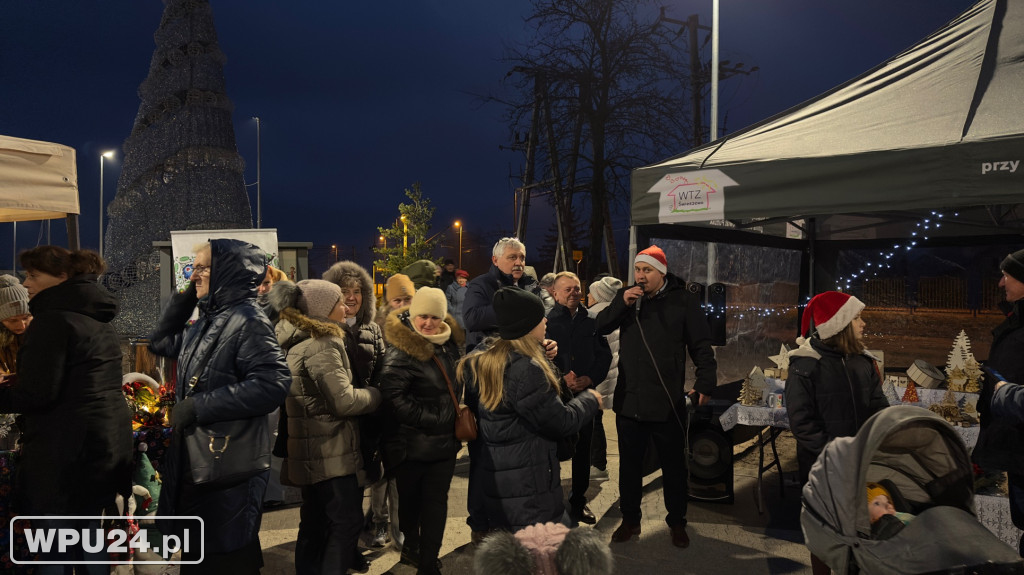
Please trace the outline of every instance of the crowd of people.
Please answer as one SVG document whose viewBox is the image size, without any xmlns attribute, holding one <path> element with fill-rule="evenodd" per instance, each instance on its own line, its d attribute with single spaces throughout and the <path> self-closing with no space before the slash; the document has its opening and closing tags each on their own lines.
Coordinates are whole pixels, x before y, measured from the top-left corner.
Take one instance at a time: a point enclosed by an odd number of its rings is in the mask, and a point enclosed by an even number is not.
<svg viewBox="0 0 1024 575">
<path fill-rule="evenodd" d="M 578 526 L 597 522 L 585 496 L 592 479 L 609 480 L 602 411 L 613 409 L 619 445 L 620 522 L 609 539 L 613 546 L 641 535 L 643 460 L 650 445 L 660 462 L 670 539 L 677 548 L 689 547 L 686 434 L 689 403 L 705 404 L 716 386 L 717 363 L 701 302 L 671 270 L 665 253 L 654 245 L 636 254 L 630 284 L 609 276 L 593 278 L 586 292 L 577 274 L 562 272 L 538 280 L 526 272 L 526 245 L 513 237 L 495 243 L 489 271 L 473 279 L 448 259 L 442 267 L 423 259 L 387 280 L 379 309 L 369 273 L 355 262 L 337 262 L 319 278 L 295 282 L 268 264 L 263 250 L 240 240 L 216 239 L 196 247 L 189 286 L 171 298 L 150 338 L 153 352 L 177 359 L 172 439 L 161 463 L 160 515 L 202 516 L 206 531 L 204 560 L 181 566 L 181 573 L 258 573 L 264 562 L 258 536 L 266 488 L 272 481 L 302 489 L 295 567 L 297 574 L 362 572 L 369 567 L 360 547 L 394 545 L 418 574 L 440 574 L 450 487 L 463 441 L 455 434 L 463 403 L 477 424 L 467 443 L 470 463 L 467 507 L 478 569 L 509 569 L 510 561 L 530 564 L 525 572 L 611 572 L 608 543 L 594 544 L 594 532 Z M 42 245 L 20 255 L 26 279 L 0 275 L 0 413 L 17 414 L 22 447 L 13 496 L 18 513 L 56 517 L 39 525 L 82 528 L 92 524 L 55 516 L 117 514 L 114 501 L 131 493 L 131 414 L 121 394 L 121 349 L 111 322 L 117 313 L 117 301 L 96 282 L 105 264 L 95 253 Z M 810 300 L 803 313 L 798 346 L 791 354 L 785 397 L 803 482 L 820 451 L 833 438 L 853 435 L 870 416 L 887 406 L 876 361 L 864 348 L 863 302 L 844 292 L 823 292 Z M 1024 394 L 1021 356 L 1024 250 L 1008 255 L 1001 265 L 1008 316 L 995 331 L 982 410 L 984 435 L 1003 423 L 1024 442 Z M 1024 528 L 1024 473 L 1019 452 L 1006 453 L 1014 523 Z M 281 408 L 275 453 L 285 458 L 279 477 L 270 477 L 271 414 Z M 246 457 L 224 463 L 193 445 L 224 440 L 221 454 L 230 452 L 226 438 Z M 891 514 L 889 495 L 869 485 L 871 517 Z M 571 461 L 571 488 L 566 501 L 561 484 L 560 462 Z M 693 362 L 694 384 L 686 391 L 687 355 Z M 68 573 L 61 565 L 44 565 L 37 573 Z M 165 533 L 181 532 L 180 522 L 160 523 Z M 812 555 L 815 574 L 829 569 Z"/>
</svg>

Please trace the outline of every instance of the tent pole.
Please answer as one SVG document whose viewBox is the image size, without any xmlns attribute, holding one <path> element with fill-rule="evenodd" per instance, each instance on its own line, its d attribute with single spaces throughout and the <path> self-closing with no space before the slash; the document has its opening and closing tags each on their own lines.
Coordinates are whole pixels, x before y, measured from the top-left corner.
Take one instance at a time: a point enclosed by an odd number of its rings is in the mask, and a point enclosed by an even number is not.
<svg viewBox="0 0 1024 575">
<path fill-rule="evenodd" d="M 813 297 L 815 293 L 815 281 L 816 251 L 816 218 L 808 218 L 807 223 L 808 245 L 808 279 L 809 297 Z"/>
<path fill-rule="evenodd" d="M 79 229 L 78 222 L 78 214 L 68 214 L 66 219 L 68 234 L 68 250 L 75 251 L 80 249 Z"/>
<path fill-rule="evenodd" d="M 630 277 L 632 263 L 635 259 L 637 252 L 637 228 L 635 225 L 631 225 L 629 231 L 629 262 L 623 283 L 628 285 L 632 282 L 627 281 Z"/>
</svg>

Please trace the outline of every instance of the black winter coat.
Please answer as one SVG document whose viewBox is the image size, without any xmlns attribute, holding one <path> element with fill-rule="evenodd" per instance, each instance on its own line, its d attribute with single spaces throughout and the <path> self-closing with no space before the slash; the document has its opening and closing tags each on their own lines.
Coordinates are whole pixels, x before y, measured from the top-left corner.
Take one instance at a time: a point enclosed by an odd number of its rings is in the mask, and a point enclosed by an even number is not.
<svg viewBox="0 0 1024 575">
<path fill-rule="evenodd" d="M 189 390 L 189 382 L 205 356 L 211 356 L 192 396 L 198 424 L 266 417 L 285 401 L 291 381 L 291 375 L 270 322 L 256 304 L 256 290 L 265 273 L 266 263 L 263 250 L 239 240 L 211 239 L 210 295 L 199 302 L 200 316 L 193 326 L 186 324 L 198 301 L 193 283 L 185 292 L 173 296 L 151 338 L 151 349 L 160 356 L 177 357 L 177 401 L 184 399 Z M 233 551 L 251 542 L 258 534 L 262 510 L 262 501 L 269 475 L 269 470 L 236 485 L 220 489 L 204 488 L 208 496 L 201 501 L 177 501 L 181 482 L 191 480 L 190 467 L 182 436 L 191 430 L 187 428 L 176 431 L 164 459 L 163 482 L 159 506 L 163 515 L 199 515 L 206 521 L 206 552 L 223 553 Z"/>
<path fill-rule="evenodd" d="M 408 306 L 394 311 L 387 316 L 384 333 L 387 344 L 380 386 L 385 406 L 385 423 L 382 444 L 383 464 L 389 472 L 404 461 L 433 462 L 455 457 L 462 445 L 455 437 L 455 409 L 445 378 L 434 361 L 435 357 L 439 360 L 453 385 L 456 397 L 462 398 L 462 385 L 455 381 L 455 369 L 464 340 L 463 332 L 450 313 L 445 319 L 451 334 L 447 342 L 439 345 L 430 342 L 412 329 Z"/>
<path fill-rule="evenodd" d="M 118 336 L 111 323 L 117 313 L 116 299 L 98 286 L 94 274 L 75 277 L 39 292 L 28 304 L 34 319 L 26 332 L 18 354 L 18 378 L 12 385 L 0 387 L 0 413 L 22 413 L 22 451 L 15 478 L 16 512 L 22 514 L 95 515 L 114 503 L 116 494 L 130 494 L 133 457 L 131 413 L 121 392 L 121 350 Z"/>
<path fill-rule="evenodd" d="M 789 373 L 785 389 L 785 402 L 792 432 L 797 442 L 798 452 L 798 463 L 802 481 L 806 482 L 810 467 L 828 442 L 838 437 L 853 436 L 870 416 L 890 405 L 882 392 L 880 375 L 874 359 L 866 354 L 846 356 L 814 339 L 800 341 L 802 346 L 790 353 Z"/>
<path fill-rule="evenodd" d="M 626 306 L 622 296 L 628 285 L 618 291 L 608 307 L 599 313 L 596 320 L 598 334 L 606 335 L 619 328 L 619 375 L 614 393 L 613 408 L 616 413 L 640 421 L 663 422 L 671 418 L 673 404 L 681 417 L 685 412 L 686 350 L 697 368 L 694 390 L 709 396 L 717 385 L 717 364 L 712 346 L 709 324 L 695 296 L 685 289 L 685 283 L 671 273 L 665 276 L 666 286 L 653 296 L 644 296 L 639 314 L 635 306 Z M 671 397 L 671 404 L 659 380 L 659 372 Z M 651 360 L 652 353 L 657 362 L 657 370 Z"/>
<path fill-rule="evenodd" d="M 1006 418 L 997 419 L 991 415 L 990 404 L 992 400 L 993 388 L 996 382 L 987 377 L 983 380 L 983 387 L 977 404 L 981 423 L 980 437 L 971 455 L 985 467 L 1009 471 L 1015 476 L 1024 475 L 1024 423 Z M 1007 382 L 1024 383 L 1024 316 L 1024 299 L 1011 303 L 1003 302 L 1001 306 L 1006 315 L 1005 320 L 993 330 L 993 340 L 986 366 L 998 372 Z M 1017 481 L 1024 484 L 1024 477 Z"/>
<path fill-rule="evenodd" d="M 574 317 L 568 308 L 557 303 L 548 316 L 546 331 L 546 337 L 558 343 L 558 353 L 553 361 L 563 374 L 573 371 L 576 376 L 588 376 L 592 381 L 591 387 L 595 387 L 604 380 L 607 375 L 612 359 L 611 351 L 605 336 L 596 333 L 596 316 L 580 304 Z"/>
<path fill-rule="evenodd" d="M 467 350 L 471 350 L 485 338 L 496 333 L 498 329 L 497 320 L 493 308 L 493 296 L 499 288 L 511 286 L 523 288 L 536 294 L 536 280 L 531 276 L 524 274 L 517 283 L 511 275 L 504 274 L 498 267 L 492 264 L 488 272 L 473 279 L 468 284 L 462 310 L 463 321 L 467 331 L 466 343 Z"/>
<path fill-rule="evenodd" d="M 475 491 L 481 493 L 488 528 L 515 531 L 535 523 L 559 522 L 565 512 L 556 442 L 577 432 L 598 413 L 598 400 L 590 393 L 582 394 L 564 404 L 557 392 L 545 379 L 541 368 L 525 356 L 513 353 L 506 368 L 502 403 L 492 412 L 479 403 L 479 391 L 474 381 L 468 381 L 466 389 L 466 405 L 477 414 L 479 437 L 478 460 L 474 464 L 470 481 Z"/>
</svg>

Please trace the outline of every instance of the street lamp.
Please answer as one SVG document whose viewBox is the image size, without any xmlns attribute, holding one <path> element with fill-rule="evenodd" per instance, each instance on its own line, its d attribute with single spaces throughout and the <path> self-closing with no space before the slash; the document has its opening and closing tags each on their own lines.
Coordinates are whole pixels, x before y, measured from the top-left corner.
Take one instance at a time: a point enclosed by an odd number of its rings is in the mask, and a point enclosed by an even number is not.
<svg viewBox="0 0 1024 575">
<path fill-rule="evenodd" d="M 383 245 L 383 249 L 387 251 L 387 240 L 385 236 L 381 235 L 379 237 L 379 241 L 381 241 Z"/>
<path fill-rule="evenodd" d="M 400 217 L 403 224 L 403 258 L 407 257 L 408 237 L 408 225 L 406 216 L 404 214 Z"/>
<path fill-rule="evenodd" d="M 104 189 L 104 158 L 112 158 L 114 155 L 114 151 L 105 151 L 99 156 L 100 170 L 99 195 L 99 235 L 98 252 L 101 258 L 103 254 L 103 236 L 104 214 L 103 187 Z"/>
<path fill-rule="evenodd" d="M 717 130 L 718 118 L 718 93 L 719 71 L 719 0 L 713 0 L 712 27 L 711 99 L 711 114 L 709 142 L 716 140 L 718 136 Z"/>
<path fill-rule="evenodd" d="M 256 121 L 257 133 L 257 179 L 256 183 L 257 191 L 257 221 L 256 228 L 258 229 L 262 227 L 261 199 L 261 119 L 257 116 L 251 117 Z"/>
<path fill-rule="evenodd" d="M 331 245 L 332 252 L 334 256 L 334 262 L 337 263 L 338 261 L 338 256 L 337 247 L 336 243 Z"/>
<path fill-rule="evenodd" d="M 458 268 L 463 270 L 461 261 L 462 255 L 462 237 L 463 227 L 460 221 L 454 221 L 454 227 L 458 228 L 459 236 L 459 245 Z"/>
</svg>

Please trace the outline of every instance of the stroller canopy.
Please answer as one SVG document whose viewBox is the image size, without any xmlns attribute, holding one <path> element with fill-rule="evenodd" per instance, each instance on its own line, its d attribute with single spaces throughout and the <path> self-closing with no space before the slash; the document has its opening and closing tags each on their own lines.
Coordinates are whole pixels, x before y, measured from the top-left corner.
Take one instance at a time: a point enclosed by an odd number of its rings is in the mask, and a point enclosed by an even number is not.
<svg viewBox="0 0 1024 575">
<path fill-rule="evenodd" d="M 808 482 L 803 489 L 804 504 L 839 535 L 852 538 L 870 535 L 871 524 L 866 503 L 866 483 L 890 479 L 905 499 L 919 504 L 953 506 L 973 514 L 973 474 L 968 452 L 961 438 L 949 424 L 931 411 L 916 406 L 892 406 L 881 411 L 870 418 L 855 436 L 835 439 L 827 445 L 812 468 Z"/>
</svg>

